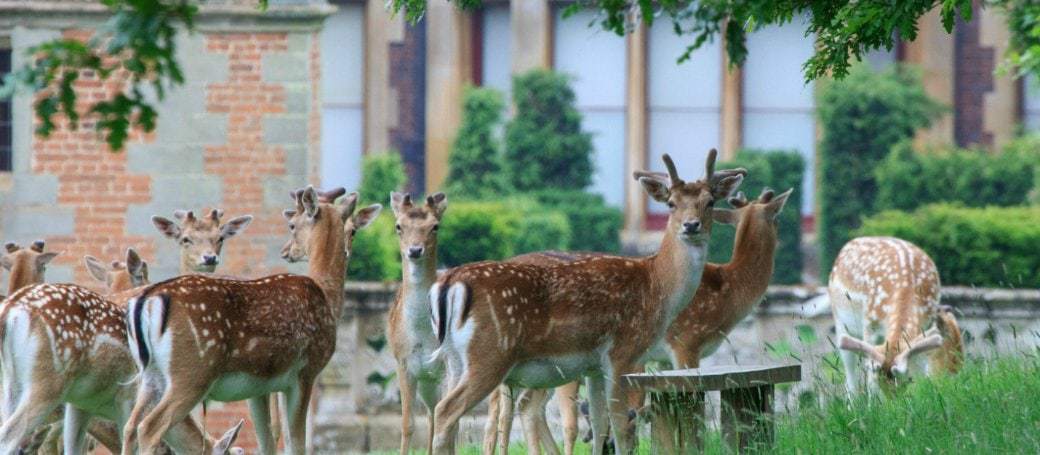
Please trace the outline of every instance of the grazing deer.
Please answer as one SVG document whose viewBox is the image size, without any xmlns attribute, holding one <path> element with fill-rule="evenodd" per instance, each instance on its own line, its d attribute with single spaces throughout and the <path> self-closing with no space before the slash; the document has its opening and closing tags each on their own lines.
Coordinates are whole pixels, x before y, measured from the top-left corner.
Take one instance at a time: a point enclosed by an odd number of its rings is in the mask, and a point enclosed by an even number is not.
<svg viewBox="0 0 1040 455">
<path fill-rule="evenodd" d="M 38 285 L 18 291 L 0 314 L 0 359 L 8 373 L 4 385 L 4 412 L 9 416 L 0 430 L 0 453 L 14 453 L 26 440 L 29 435 L 64 403 L 64 451 L 67 455 L 84 453 L 86 433 L 91 417 L 98 417 L 120 424 L 126 420 L 133 405 L 137 373 L 126 339 L 126 311 L 124 305 L 108 300 L 145 283 L 147 266 L 131 248 L 125 264 L 113 262 L 113 270 L 108 270 L 92 257 L 85 259 L 91 273 L 110 284 L 112 293 L 106 297 L 72 284 Z M 227 454 L 242 422 L 217 442 L 205 435 L 189 417 L 179 422 L 166 441 L 177 452 Z M 119 450 L 118 439 L 109 426 L 100 423 L 91 426 L 91 433 L 113 450 Z"/>
<path fill-rule="evenodd" d="M 222 225 L 219 223 L 223 215 L 223 210 L 212 209 L 208 215 L 198 218 L 192 211 L 176 210 L 174 216 L 181 224 L 160 216 L 152 216 L 152 222 L 163 235 L 176 241 L 180 248 L 180 274 L 199 273 L 213 273 L 219 262 L 224 241 L 235 235 L 249 225 L 252 220 L 252 215 L 239 216 Z"/>
<path fill-rule="evenodd" d="M 888 237 L 862 237 L 851 240 L 841 250 L 830 273 L 828 293 L 838 336 L 840 352 L 845 369 L 847 390 L 851 393 L 859 389 L 865 374 L 868 390 L 873 391 L 880 387 L 884 392 L 891 392 L 915 375 L 937 373 L 929 368 L 924 353 L 944 347 L 944 340 L 948 342 L 946 350 L 940 351 L 940 356 L 960 356 L 960 351 L 959 334 L 953 314 L 940 310 L 940 281 L 936 266 L 930 257 L 918 247 L 904 240 Z M 949 369 L 955 372 L 956 365 L 950 364 Z M 857 357 L 857 353 L 863 357 L 862 363 Z"/>
<path fill-rule="evenodd" d="M 671 325 L 664 341 L 670 349 L 654 349 L 648 355 L 651 360 L 669 360 L 678 368 L 699 368 L 699 360 L 712 354 L 722 342 L 727 334 L 756 307 L 763 297 L 772 278 L 775 252 L 778 242 L 778 217 L 793 189 L 776 196 L 772 190 L 764 190 L 759 198 L 749 202 L 742 193 L 728 200 L 733 210 L 717 208 L 712 213 L 714 221 L 737 226 L 731 262 L 724 264 L 706 264 L 699 287 L 691 303 L 682 311 Z M 555 443 L 545 421 L 544 406 L 550 395 L 545 390 L 529 390 L 522 392 L 520 406 L 528 447 L 540 443 L 549 453 L 555 453 Z M 577 382 L 556 389 L 563 419 L 565 453 L 572 454 L 577 431 L 577 408 L 573 397 L 577 396 Z M 587 255 L 562 255 L 558 253 L 536 253 L 515 258 L 518 260 L 571 261 Z M 642 395 L 629 397 L 630 406 L 637 408 L 641 407 Z M 671 358 L 653 358 L 658 353 L 671 354 Z M 532 430 L 536 435 L 527 435 Z"/>
<path fill-rule="evenodd" d="M 389 314 L 388 329 L 390 342 L 397 364 L 397 373 L 402 403 L 402 432 L 400 450 L 402 455 L 407 454 L 413 432 L 414 420 L 412 408 L 417 393 L 428 411 L 430 428 L 427 443 L 427 450 L 432 450 L 432 437 L 433 411 L 439 397 L 439 387 L 445 370 L 440 362 L 431 362 L 430 355 L 438 346 L 435 333 L 429 322 L 430 309 L 429 290 L 437 278 L 437 233 L 440 222 L 447 208 L 447 201 L 444 193 L 437 193 L 427 197 L 424 203 L 414 204 L 409 194 L 393 192 L 391 196 L 391 207 L 394 213 L 402 260 L 402 282 Z"/>
<path fill-rule="evenodd" d="M 291 262 L 309 260 L 309 276 L 282 274 L 249 281 L 198 275 L 183 276 L 150 286 L 131 302 L 128 319 L 131 348 L 142 375 L 136 404 L 124 431 L 123 454 L 131 454 L 138 441 L 142 453 L 153 453 L 172 423 L 183 419 L 195 405 L 206 399 L 224 402 L 248 399 L 262 453 L 274 453 L 270 427 L 269 393 L 285 392 L 289 430 L 285 443 L 289 453 L 303 453 L 307 411 L 315 379 L 330 359 L 336 344 L 336 327 L 342 313 L 348 238 L 375 219 L 381 208 L 378 204 L 355 211 L 357 192 L 346 196 L 339 204 L 333 202 L 346 191 L 340 188 L 323 194 L 310 187 L 292 194 L 297 209 L 285 211 L 291 236 L 281 255 Z"/>
<path fill-rule="evenodd" d="M 0 255 L 0 267 L 9 271 L 8 284 L 8 296 L 13 295 L 17 290 L 30 285 L 43 283 L 47 264 L 60 253 L 54 252 L 45 252 L 45 241 L 37 240 L 28 248 L 23 248 L 12 242 L 5 243 L 5 252 Z M 5 299 L 1 295 L 0 300 Z"/>
<path fill-rule="evenodd" d="M 450 452 L 458 420 L 502 382 L 514 387 L 539 388 L 555 387 L 588 375 L 590 403 L 594 422 L 594 451 L 602 450 L 607 405 L 615 434 L 623 435 L 627 419 L 627 386 L 621 376 L 635 371 L 643 354 L 663 337 L 674 318 L 689 304 L 698 286 L 706 259 L 714 202 L 728 197 L 742 182 L 746 170 L 714 172 L 715 150 L 709 153 L 705 180 L 687 183 L 680 179 L 670 156 L 664 155 L 670 182 L 639 175 L 638 181 L 652 198 L 668 205 L 670 212 L 664 238 L 657 255 L 641 259 L 613 256 L 598 256 L 561 265 L 542 266 L 501 262 L 484 262 L 462 266 L 446 273 L 431 289 L 433 320 L 440 345 L 434 356 L 447 362 L 454 386 L 436 406 L 434 447 L 437 452 Z M 615 438 L 618 453 L 628 453 L 631 447 L 628 437 Z"/>
</svg>

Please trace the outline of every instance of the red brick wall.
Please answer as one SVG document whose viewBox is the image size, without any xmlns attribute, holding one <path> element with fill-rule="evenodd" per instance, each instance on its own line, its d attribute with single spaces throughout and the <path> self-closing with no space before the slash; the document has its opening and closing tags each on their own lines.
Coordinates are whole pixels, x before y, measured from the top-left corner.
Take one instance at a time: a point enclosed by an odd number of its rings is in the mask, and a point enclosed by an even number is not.
<svg viewBox="0 0 1040 455">
<path fill-rule="evenodd" d="M 981 19 L 968 22 L 959 19 L 955 29 L 955 72 L 954 76 L 955 100 L 954 130 L 956 143 L 961 146 L 981 145 L 986 146 L 993 145 L 994 138 L 984 130 L 984 105 L 985 95 L 994 90 L 994 71 L 997 57 L 993 48 L 982 46 L 980 40 Z M 980 2 L 976 0 L 973 6 L 975 18 L 981 15 Z"/>
</svg>

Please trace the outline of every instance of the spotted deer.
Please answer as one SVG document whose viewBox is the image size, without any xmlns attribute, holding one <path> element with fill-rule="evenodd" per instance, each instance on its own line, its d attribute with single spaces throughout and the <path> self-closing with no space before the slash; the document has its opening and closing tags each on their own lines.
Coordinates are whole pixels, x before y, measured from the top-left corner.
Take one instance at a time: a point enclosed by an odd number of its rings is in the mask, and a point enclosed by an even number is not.
<svg viewBox="0 0 1040 455">
<path fill-rule="evenodd" d="M 907 241 L 889 237 L 862 237 L 851 240 L 840 251 L 831 271 L 828 286 L 828 294 L 838 336 L 838 345 L 845 369 L 847 390 L 852 394 L 866 382 L 868 390 L 893 391 L 916 375 L 938 373 L 929 367 L 927 352 L 940 349 L 931 356 L 956 357 L 961 356 L 960 335 L 953 315 L 940 307 L 940 280 L 935 264 L 924 251 Z M 957 362 L 946 365 L 948 371 L 956 371 Z"/>
<path fill-rule="evenodd" d="M 413 203 L 410 194 L 392 192 L 391 205 L 395 219 L 402 261 L 402 282 L 389 314 L 388 329 L 390 344 L 397 363 L 397 373 L 402 403 L 402 432 L 400 450 L 402 455 L 408 453 L 413 432 L 414 420 L 412 409 L 417 393 L 429 413 L 429 423 L 433 424 L 433 411 L 439 397 L 439 392 L 444 370 L 441 362 L 431 361 L 430 356 L 437 347 L 437 338 L 429 322 L 430 310 L 429 289 L 437 279 L 437 234 L 440 222 L 447 208 L 447 200 L 443 192 L 428 196 L 422 203 Z M 432 448 L 432 430 L 428 433 L 427 450 Z"/>
<path fill-rule="evenodd" d="M 43 283 L 47 264 L 61 253 L 55 252 L 45 252 L 45 241 L 37 240 L 28 248 L 23 248 L 15 243 L 9 242 L 5 244 L 5 251 L 0 256 L 0 267 L 9 271 L 8 284 L 8 295 L 13 295 L 15 291 L 29 285 Z M 6 298 L 0 295 L 0 301 Z"/>
<path fill-rule="evenodd" d="M 627 424 L 627 406 L 624 399 L 628 388 L 621 375 L 634 372 L 642 355 L 662 337 L 675 316 L 688 305 L 698 287 L 705 262 L 715 201 L 726 198 L 741 184 L 746 170 L 714 172 L 715 150 L 709 153 L 706 178 L 688 183 L 681 180 L 669 155 L 663 156 L 671 181 L 667 182 L 639 175 L 638 180 L 650 197 L 669 206 L 668 224 L 658 254 L 645 258 L 598 256 L 561 265 L 544 266 L 501 262 L 484 262 L 459 267 L 443 275 L 431 289 L 433 320 L 440 345 L 434 357 L 446 360 L 453 387 L 436 406 L 434 447 L 437 452 L 450 452 L 459 418 L 503 382 L 514 387 L 539 388 L 555 387 L 588 375 L 595 442 L 604 440 L 608 404 L 610 422 L 616 430 Z M 632 448 L 627 437 L 615 438 L 618 453 L 626 453 Z M 594 444 L 597 453 L 603 444 Z"/>
<path fill-rule="evenodd" d="M 44 284 L 26 288 L 13 295 L 9 304 L 0 314 L 0 359 L 8 373 L 4 385 L 4 412 L 8 417 L 0 431 L 0 453 L 13 453 L 27 441 L 28 436 L 64 404 L 63 441 L 65 454 L 84 454 L 86 429 L 112 450 L 119 450 L 117 430 L 101 422 L 89 422 L 94 416 L 120 425 L 129 416 L 135 394 L 137 373 L 126 339 L 125 306 L 112 300 L 145 283 L 147 266 L 131 248 L 125 265 L 116 261 L 111 269 L 99 268 L 99 260 L 89 257 L 85 260 L 92 274 L 110 285 L 110 294 L 103 296 L 80 286 L 69 284 Z M 183 418 L 166 440 L 170 447 L 181 453 L 232 454 L 230 446 L 241 426 L 241 422 L 220 440 L 211 439 L 189 418 Z"/>
<path fill-rule="evenodd" d="M 700 359 L 712 354 L 722 342 L 727 334 L 756 307 L 763 297 L 772 278 L 775 252 L 778 242 L 778 217 L 794 189 L 790 189 L 778 196 L 771 190 L 764 190 L 756 200 L 748 201 L 742 193 L 729 199 L 732 210 L 717 208 L 712 213 L 714 221 L 737 226 L 731 262 L 723 264 L 706 263 L 700 285 L 692 301 L 672 323 L 663 342 L 668 349 L 653 349 L 647 355 L 647 360 L 669 360 L 678 368 L 698 368 Z M 550 395 L 544 390 L 527 390 L 522 393 L 520 406 L 528 448 L 540 444 L 548 453 L 555 453 L 555 443 L 545 421 L 544 406 Z M 573 397 L 577 396 L 578 383 L 558 387 L 556 391 L 563 418 L 565 454 L 572 454 L 577 431 L 577 408 Z M 536 253 L 515 258 L 516 260 L 573 261 L 588 254 Z M 641 394 L 629 397 L 629 404 L 634 410 L 641 407 L 643 399 Z"/>
<path fill-rule="evenodd" d="M 142 377 L 134 410 L 124 429 L 123 454 L 131 454 L 139 442 L 141 453 L 154 453 L 162 436 L 202 400 L 230 401 L 249 400 L 251 414 L 263 454 L 275 452 L 271 439 L 269 393 L 285 392 L 289 430 L 286 440 L 287 453 L 303 453 L 307 411 L 315 379 L 331 357 L 336 344 L 336 326 L 342 311 L 348 238 L 370 223 L 382 208 L 377 204 L 356 211 L 357 192 L 333 202 L 346 192 L 341 188 L 325 193 L 310 187 L 292 194 L 297 208 L 283 212 L 289 224 L 290 238 L 282 250 L 282 257 L 291 262 L 309 260 L 309 276 L 283 274 L 252 280 L 240 280 L 201 275 L 180 276 L 148 287 L 130 303 L 128 329 L 131 347 Z"/>
<path fill-rule="evenodd" d="M 217 209 L 212 209 L 207 216 L 197 217 L 193 211 L 178 210 L 173 213 L 179 223 L 160 216 L 153 216 L 152 221 L 161 234 L 179 243 L 180 259 L 179 265 L 181 274 L 198 273 L 212 273 L 219 263 L 223 245 L 228 238 L 232 237 L 249 225 L 252 220 L 252 215 L 238 216 L 224 224 L 220 223 L 224 211 Z"/>
</svg>

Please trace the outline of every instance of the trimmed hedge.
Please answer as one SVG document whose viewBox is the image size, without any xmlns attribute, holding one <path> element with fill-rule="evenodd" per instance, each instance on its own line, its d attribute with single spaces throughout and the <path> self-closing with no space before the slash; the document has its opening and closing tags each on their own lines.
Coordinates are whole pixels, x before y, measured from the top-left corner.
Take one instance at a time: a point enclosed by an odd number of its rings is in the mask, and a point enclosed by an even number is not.
<svg viewBox="0 0 1040 455">
<path fill-rule="evenodd" d="M 1029 194 L 1033 188 L 1039 155 L 1035 151 L 1011 147 L 999 153 L 989 153 L 979 150 L 953 149 L 915 152 L 910 143 L 906 142 L 896 146 L 875 171 L 878 188 L 876 208 L 880 210 L 894 209 L 901 210 L 913 210 L 920 206 L 938 202 L 957 202 L 971 207 L 1024 205 L 1028 202 Z"/>
<path fill-rule="evenodd" d="M 572 251 L 582 251 L 616 253 L 620 251 L 620 232 L 623 226 L 623 214 L 621 210 L 607 205 L 601 195 L 579 191 L 544 190 L 528 194 L 546 208 L 562 212 L 568 220 L 573 235 L 566 249 Z"/>
<path fill-rule="evenodd" d="M 359 230 L 354 240 L 348 267 L 347 278 L 352 281 L 391 281 L 400 280 L 402 271 L 398 238 L 394 228 L 395 223 L 391 211 L 385 207 L 376 220 L 366 228 Z"/>
<path fill-rule="evenodd" d="M 517 255 L 534 252 L 553 250 L 565 250 L 569 247 L 572 237 L 571 226 L 565 214 L 558 211 L 548 210 L 538 207 L 534 210 L 525 211 L 522 215 L 518 229 L 518 235 L 514 243 L 513 254 Z"/>
<path fill-rule="evenodd" d="M 913 137 L 917 130 L 928 126 L 943 108 L 927 95 L 917 73 L 898 67 L 879 73 L 871 71 L 866 65 L 858 65 L 842 80 L 832 81 L 821 87 L 816 108 L 823 134 L 819 146 L 819 167 L 820 183 L 818 187 L 821 278 L 825 282 L 835 257 L 840 249 L 851 237 L 851 232 L 859 226 L 862 215 L 874 213 L 874 203 L 877 191 L 874 169 L 896 144 Z"/>
<path fill-rule="evenodd" d="M 749 171 L 740 189 L 750 199 L 757 198 L 766 186 L 779 193 L 790 188 L 796 189 L 779 216 L 779 242 L 774 261 L 774 272 L 772 282 L 779 284 L 801 284 L 803 261 L 801 246 L 801 213 L 802 199 L 800 195 L 805 164 L 802 156 L 797 151 L 774 151 L 740 150 L 734 160 L 719 163 L 718 168 L 744 167 Z M 712 227 L 712 236 L 709 251 L 709 261 L 716 263 L 724 263 L 731 260 L 736 227 L 717 223 Z"/>
<path fill-rule="evenodd" d="M 988 287 L 1040 288 L 1040 207 L 1001 207 L 971 208 L 949 204 L 935 204 L 922 207 L 914 212 L 886 211 L 864 220 L 862 227 L 856 231 L 856 235 L 893 236 L 912 242 L 928 253 L 937 264 L 943 284 Z"/>
<path fill-rule="evenodd" d="M 516 239 L 518 235 L 521 215 L 504 202 L 449 202 L 449 206 L 443 218 L 438 236 L 438 254 L 442 265 L 453 267 L 467 263 L 485 260 L 501 260 L 514 255 Z"/>
<path fill-rule="evenodd" d="M 511 190 L 502 151 L 502 147 L 495 131 L 500 124 L 505 104 L 501 93 L 492 88 L 467 87 L 464 92 L 462 106 L 462 119 L 448 161 L 448 174 L 445 181 L 444 191 L 449 194 L 464 195 L 468 198 L 478 199 L 506 194 Z"/>
</svg>

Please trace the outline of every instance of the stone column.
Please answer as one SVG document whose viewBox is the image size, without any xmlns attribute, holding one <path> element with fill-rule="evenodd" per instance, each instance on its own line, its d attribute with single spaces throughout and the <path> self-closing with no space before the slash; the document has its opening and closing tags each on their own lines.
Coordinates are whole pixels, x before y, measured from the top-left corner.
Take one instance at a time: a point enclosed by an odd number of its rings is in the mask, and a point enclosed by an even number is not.
<svg viewBox="0 0 1040 455">
<path fill-rule="evenodd" d="M 512 69 L 515 74 L 535 68 L 550 68 L 552 64 L 552 30 L 553 20 L 552 9 L 548 0 L 512 0 L 510 4 L 510 9 L 512 36 Z"/>
<path fill-rule="evenodd" d="M 1000 147 L 1014 136 L 1016 126 L 1021 122 L 1019 115 L 1020 109 L 1018 91 L 1018 81 L 1011 75 L 1000 75 L 994 74 L 992 90 L 984 95 L 983 106 L 983 126 L 984 132 L 992 136 L 992 146 Z M 1009 31 L 1006 24 L 1006 18 L 999 12 L 992 8 L 980 8 L 978 19 L 980 23 L 979 39 L 982 46 L 992 49 L 995 65 L 999 65 L 1007 48 L 1009 37 Z"/>
<path fill-rule="evenodd" d="M 403 14 L 393 17 L 382 1 L 367 1 L 365 8 L 365 84 L 364 107 L 364 132 L 363 153 L 387 151 L 390 147 L 389 132 L 396 124 L 397 93 L 390 87 L 390 44 L 402 40 L 404 33 L 404 23 Z"/>
<path fill-rule="evenodd" d="M 742 145 L 742 100 L 743 80 L 742 67 L 730 67 L 730 61 L 723 45 L 721 58 L 723 75 L 722 80 L 721 125 L 720 151 L 723 160 L 731 160 Z"/>
<path fill-rule="evenodd" d="M 647 162 L 648 134 L 647 103 L 647 28 L 643 22 L 639 20 L 634 31 L 627 36 L 627 62 L 628 72 L 626 80 L 627 87 L 626 114 L 626 166 L 625 185 L 626 191 L 624 228 L 622 238 L 625 243 L 635 239 L 643 229 L 646 212 L 646 196 L 639 183 L 631 177 L 632 173 L 639 170 L 649 169 Z"/>
<path fill-rule="evenodd" d="M 905 44 L 905 62 L 917 65 L 923 71 L 923 84 L 928 95 L 945 105 L 952 107 L 954 103 L 954 37 L 943 28 L 938 7 L 919 18 L 919 32 L 916 40 Z M 922 146 L 928 144 L 948 144 L 954 141 L 953 113 L 947 113 L 934 123 L 930 129 L 919 132 L 915 138 L 915 145 Z"/>
<path fill-rule="evenodd" d="M 470 20 L 466 14 L 459 11 L 453 3 L 437 1 L 429 3 L 426 16 L 427 36 L 426 48 L 427 60 L 426 75 L 427 79 L 426 128 L 426 168 L 427 190 L 434 190 L 440 187 L 447 174 L 447 165 L 452 143 L 461 119 L 461 102 L 464 85 L 471 82 L 472 52 Z"/>
</svg>

